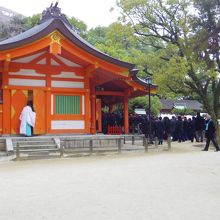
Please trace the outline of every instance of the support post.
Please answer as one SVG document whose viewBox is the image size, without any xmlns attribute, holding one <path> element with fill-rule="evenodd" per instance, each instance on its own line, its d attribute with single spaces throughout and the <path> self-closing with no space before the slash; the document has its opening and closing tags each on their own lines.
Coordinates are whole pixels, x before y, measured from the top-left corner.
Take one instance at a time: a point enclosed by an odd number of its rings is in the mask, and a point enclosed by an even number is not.
<svg viewBox="0 0 220 220">
<path fill-rule="evenodd" d="M 116 139 L 118 143 L 118 153 L 121 153 L 121 149 L 122 145 L 121 140 L 122 142 L 121 138 L 117 139 Z"/>
<path fill-rule="evenodd" d="M 17 141 L 16 150 L 16 160 L 19 160 L 20 157 L 19 144 Z"/>
<path fill-rule="evenodd" d="M 124 130 L 125 134 L 128 134 L 129 132 L 129 124 L 128 109 L 128 96 L 129 95 L 125 94 L 124 99 Z"/>
<path fill-rule="evenodd" d="M 64 153 L 64 143 L 61 143 L 60 146 L 60 157 L 63 157 Z"/>
<path fill-rule="evenodd" d="M 143 140 L 143 145 L 145 148 L 145 152 L 148 152 L 148 140 L 144 135 Z"/>
<path fill-rule="evenodd" d="M 169 134 L 167 139 L 168 145 L 168 149 L 170 152 L 171 148 L 171 136 Z"/>
<path fill-rule="evenodd" d="M 90 154 L 92 154 L 93 150 L 93 140 L 91 138 L 89 141 Z"/>
<path fill-rule="evenodd" d="M 159 138 L 155 137 L 155 148 L 159 147 L 158 146 L 158 139 Z"/>
<path fill-rule="evenodd" d="M 136 136 L 132 135 L 132 145 L 134 145 L 135 141 L 135 137 Z"/>
</svg>

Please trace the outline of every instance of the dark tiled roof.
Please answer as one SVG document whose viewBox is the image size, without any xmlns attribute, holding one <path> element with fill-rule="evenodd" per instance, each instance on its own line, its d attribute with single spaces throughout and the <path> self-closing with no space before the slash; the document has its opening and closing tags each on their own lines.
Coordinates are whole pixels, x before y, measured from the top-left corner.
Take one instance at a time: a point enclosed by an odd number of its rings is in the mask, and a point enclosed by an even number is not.
<svg viewBox="0 0 220 220">
<path fill-rule="evenodd" d="M 161 99 L 162 109 L 171 110 L 176 106 L 184 106 L 189 109 L 196 110 L 194 111 L 198 110 L 201 110 L 202 104 L 200 103 L 196 100 L 175 100 Z"/>
<path fill-rule="evenodd" d="M 51 33 L 55 30 L 56 30 L 60 31 L 63 35 L 75 44 L 84 50 L 93 55 L 101 59 L 119 66 L 132 70 L 135 66 L 134 64 L 122 61 L 114 58 L 100 51 L 94 47 L 89 43 L 80 37 L 73 28 L 71 28 L 69 24 L 63 20 L 63 13 L 62 16 L 57 16 L 52 15 L 43 20 L 41 20 L 40 24 L 18 35 L 2 41 L 0 43 L 0 50 L 4 51 L 5 50 L 11 49 L 31 43 Z"/>
<path fill-rule="evenodd" d="M 147 87 L 145 86 L 149 86 L 148 85 L 145 79 L 143 79 L 137 76 L 138 70 L 139 69 L 134 69 L 129 72 L 131 72 L 131 76 L 133 80 L 134 81 L 141 85 Z M 155 88 L 158 86 L 155 84 L 151 84 L 151 88 Z"/>
</svg>

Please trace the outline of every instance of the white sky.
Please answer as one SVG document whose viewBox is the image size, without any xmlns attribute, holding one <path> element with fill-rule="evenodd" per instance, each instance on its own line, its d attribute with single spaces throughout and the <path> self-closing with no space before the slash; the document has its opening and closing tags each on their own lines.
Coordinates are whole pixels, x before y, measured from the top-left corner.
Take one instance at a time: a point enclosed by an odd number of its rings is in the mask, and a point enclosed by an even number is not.
<svg viewBox="0 0 220 220">
<path fill-rule="evenodd" d="M 89 28 L 100 26 L 107 26 L 113 22 L 117 20 L 118 13 L 116 11 L 110 12 L 111 7 L 115 7 L 116 0 L 59 0 L 58 8 L 60 6 L 62 13 L 63 13 L 70 17 L 73 16 L 81 20 L 86 23 Z M 56 0 L 0 0 L 0 6 L 5 7 L 12 10 L 22 14 L 26 16 L 30 16 L 34 14 L 40 13 L 48 7 L 49 7 L 52 2 L 56 3 Z"/>
</svg>

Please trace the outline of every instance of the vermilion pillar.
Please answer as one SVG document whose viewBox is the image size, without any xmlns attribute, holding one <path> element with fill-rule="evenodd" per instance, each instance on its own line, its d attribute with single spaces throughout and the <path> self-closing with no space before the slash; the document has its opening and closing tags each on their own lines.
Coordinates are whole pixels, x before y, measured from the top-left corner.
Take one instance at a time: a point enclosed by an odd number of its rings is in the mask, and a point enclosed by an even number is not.
<svg viewBox="0 0 220 220">
<path fill-rule="evenodd" d="M 5 134 L 10 134 L 11 132 L 10 121 L 11 123 L 11 107 L 10 109 L 11 103 L 11 95 L 10 90 L 7 89 L 7 86 L 4 86 L 3 93 L 3 129 L 2 133 Z"/>
<path fill-rule="evenodd" d="M 93 85 L 91 85 L 91 94 L 90 98 L 91 102 L 91 133 L 94 134 L 96 133 L 96 99 L 95 90 L 95 86 Z"/>
<path fill-rule="evenodd" d="M 113 104 L 110 104 L 109 107 L 109 113 L 112 113 L 113 111 Z"/>
<path fill-rule="evenodd" d="M 8 68 L 10 61 L 10 57 L 8 60 L 4 61 L 2 76 L 2 80 L 3 98 L 3 115 L 2 113 L 3 119 L 3 129 L 2 133 L 5 134 L 10 134 L 11 132 L 11 124 L 10 126 L 11 120 L 11 90 L 8 89 L 9 78 L 8 75 Z"/>
<path fill-rule="evenodd" d="M 125 134 L 128 134 L 129 132 L 129 123 L 128 108 L 128 97 L 126 94 L 124 97 L 124 124 Z"/>
<path fill-rule="evenodd" d="M 96 133 L 96 95 L 93 94 L 91 97 L 91 133 L 94 134 Z"/>
<path fill-rule="evenodd" d="M 91 121 L 90 123 L 91 117 L 91 110 L 90 93 L 90 82 L 89 73 L 86 73 L 85 78 L 85 90 L 86 88 L 84 102 L 83 104 L 85 109 L 85 131 L 86 133 L 90 133 L 91 131 L 90 132 Z"/>
</svg>

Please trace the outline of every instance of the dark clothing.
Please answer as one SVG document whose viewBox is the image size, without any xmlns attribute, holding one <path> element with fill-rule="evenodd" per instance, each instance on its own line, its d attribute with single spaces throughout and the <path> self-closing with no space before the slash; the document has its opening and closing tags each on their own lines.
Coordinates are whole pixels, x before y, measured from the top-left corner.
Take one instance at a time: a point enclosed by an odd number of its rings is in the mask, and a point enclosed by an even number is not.
<svg viewBox="0 0 220 220">
<path fill-rule="evenodd" d="M 102 113 L 102 130 L 103 134 L 107 134 L 108 130 L 107 131 L 108 119 L 108 115 L 106 113 Z"/>
<path fill-rule="evenodd" d="M 204 130 L 205 120 L 202 116 L 201 116 L 200 115 L 196 117 L 195 121 L 195 125 L 196 131 L 199 131 Z"/>
<path fill-rule="evenodd" d="M 145 137 L 148 138 L 149 136 L 149 121 L 146 117 L 143 121 L 142 119 L 142 122 L 140 126 L 140 128 L 142 132 L 142 134 L 145 134 Z"/>
<path fill-rule="evenodd" d="M 176 118 L 172 118 L 170 122 L 170 132 L 174 142 L 175 141 L 177 140 L 177 136 L 176 127 L 177 122 Z"/>
<path fill-rule="evenodd" d="M 204 150 L 204 151 L 208 151 L 209 147 L 210 141 L 212 141 L 214 146 L 215 146 L 217 152 L 218 151 L 220 150 L 218 145 L 216 141 L 215 140 L 215 127 L 214 122 L 210 119 L 209 118 L 206 122 L 205 127 L 206 125 L 205 132 L 206 140 L 206 144 Z"/>
<path fill-rule="evenodd" d="M 195 125 L 193 120 L 189 119 L 188 121 L 187 130 L 187 136 L 190 141 L 191 139 L 191 142 L 193 142 L 195 135 Z"/>
<path fill-rule="evenodd" d="M 196 136 L 196 141 L 199 142 L 199 141 L 203 142 L 203 132 L 205 124 L 205 119 L 199 115 L 198 114 L 195 120 Z"/>
<path fill-rule="evenodd" d="M 167 139 L 171 134 L 171 122 L 169 118 L 165 117 L 163 121 L 164 125 L 164 139 Z"/>
<path fill-rule="evenodd" d="M 179 142 L 184 141 L 185 141 L 183 135 L 183 122 L 181 118 L 178 118 L 177 122 L 176 123 L 176 129 L 177 139 Z"/>
<path fill-rule="evenodd" d="M 162 121 L 163 120 L 159 120 L 155 122 L 155 136 L 158 138 L 159 144 L 162 144 L 163 142 L 164 126 L 164 125 Z"/>
</svg>

